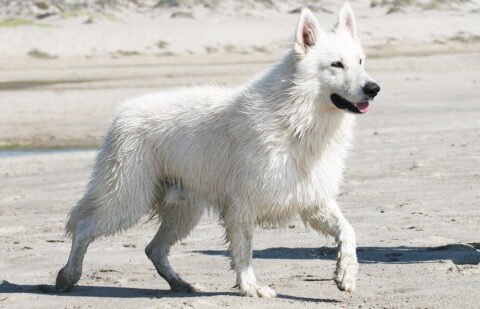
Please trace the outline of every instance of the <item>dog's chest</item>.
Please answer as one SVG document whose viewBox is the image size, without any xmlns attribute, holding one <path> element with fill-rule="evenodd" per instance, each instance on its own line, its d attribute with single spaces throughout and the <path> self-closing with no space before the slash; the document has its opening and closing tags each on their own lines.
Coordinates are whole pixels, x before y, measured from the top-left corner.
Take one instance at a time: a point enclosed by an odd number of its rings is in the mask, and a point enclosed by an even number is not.
<svg viewBox="0 0 480 309">
<path fill-rule="evenodd" d="M 270 209 L 280 212 L 285 211 L 289 211 L 294 212 L 309 207 L 318 203 L 337 194 L 343 171 L 344 161 L 346 150 L 344 145 L 335 145 L 335 147 L 325 147 L 321 153 L 314 157 L 301 160 L 297 158 L 286 155 L 282 158 L 277 159 L 278 164 L 270 169 L 263 179 L 263 204 L 268 205 Z"/>
</svg>

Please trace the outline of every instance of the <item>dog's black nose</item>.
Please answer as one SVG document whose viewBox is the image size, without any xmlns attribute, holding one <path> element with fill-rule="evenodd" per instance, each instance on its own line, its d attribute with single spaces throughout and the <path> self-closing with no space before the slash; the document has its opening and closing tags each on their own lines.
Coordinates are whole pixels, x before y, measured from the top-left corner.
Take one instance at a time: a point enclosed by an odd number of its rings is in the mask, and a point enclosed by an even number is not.
<svg viewBox="0 0 480 309">
<path fill-rule="evenodd" d="M 377 95 L 380 90 L 380 88 L 378 84 L 374 82 L 369 81 L 364 85 L 363 90 L 364 92 L 368 97 L 373 98 Z"/>
</svg>

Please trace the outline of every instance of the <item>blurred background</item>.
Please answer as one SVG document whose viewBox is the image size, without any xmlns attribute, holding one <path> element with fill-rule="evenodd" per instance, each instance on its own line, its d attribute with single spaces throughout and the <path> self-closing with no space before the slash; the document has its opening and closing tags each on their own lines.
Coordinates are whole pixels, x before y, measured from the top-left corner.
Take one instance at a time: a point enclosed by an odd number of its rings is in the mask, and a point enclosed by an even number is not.
<svg viewBox="0 0 480 309">
<path fill-rule="evenodd" d="M 172 249 L 172 265 L 187 281 L 200 283 L 207 292 L 198 296 L 172 295 L 142 252 L 157 227 L 150 221 L 116 237 L 98 240 L 90 246 L 79 287 L 68 294 L 56 295 L 51 288 L 57 271 L 65 263 L 70 245 L 62 230 L 69 210 L 82 196 L 99 146 L 118 105 L 129 98 L 168 88 L 202 84 L 238 85 L 274 64 L 289 50 L 302 6 L 311 8 L 323 29 L 332 29 L 343 1 L 248 0 L 244 1 L 184 0 L 98 0 L 94 1 L 0 0 L 0 307 L 19 308 L 95 307 L 146 308 L 339 308 L 479 308 L 480 271 L 480 0 L 351 0 L 360 38 L 367 54 L 366 70 L 382 87 L 368 114 L 357 117 L 353 150 L 350 155 L 338 204 L 357 232 L 360 273 L 355 294 L 340 293 L 332 281 L 336 252 L 333 245 L 295 220 L 286 229 L 258 231 L 255 236 L 254 266 L 261 282 L 275 288 L 280 297 L 271 301 L 237 297 L 222 236 L 223 232 L 215 217 L 205 217 L 192 235 Z"/>
<path fill-rule="evenodd" d="M 315 13 L 322 27 L 327 30 L 332 28 L 343 1 L 249 0 L 245 1 L 185 0 L 144 1 L 140 0 L 53 1 L 45 0 L 0 0 L 0 69 L 1 110 L 0 147 L 84 147 L 97 146 L 112 114 L 112 107 L 128 97 L 166 87 L 203 83 L 237 84 L 274 62 L 290 48 L 294 31 L 301 8 L 308 7 Z M 356 15 L 360 37 L 369 57 L 373 59 L 478 52 L 480 44 L 480 2 L 474 0 L 357 0 L 351 2 Z M 203 66 L 212 63 L 216 66 Z"/>
</svg>

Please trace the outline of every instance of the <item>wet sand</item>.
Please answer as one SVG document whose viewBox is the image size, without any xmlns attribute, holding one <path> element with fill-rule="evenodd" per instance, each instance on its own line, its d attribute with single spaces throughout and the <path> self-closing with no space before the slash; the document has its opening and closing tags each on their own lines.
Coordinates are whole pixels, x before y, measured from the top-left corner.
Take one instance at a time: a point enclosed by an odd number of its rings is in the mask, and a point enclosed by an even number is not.
<svg viewBox="0 0 480 309">
<path fill-rule="evenodd" d="M 369 59 L 369 72 L 382 85 L 382 92 L 367 115 L 358 116 L 354 148 L 349 159 L 339 202 L 357 232 L 360 269 L 357 289 L 352 295 L 338 291 L 332 280 L 335 256 L 334 243 L 305 228 L 297 219 L 285 230 L 257 230 L 255 236 L 254 267 L 260 282 L 271 285 L 280 296 L 271 300 L 238 297 L 234 287 L 234 275 L 230 270 L 221 228 L 214 217 L 205 216 L 193 234 L 172 249 L 171 264 L 186 280 L 199 283 L 206 289 L 204 293 L 193 295 L 171 293 L 144 254 L 143 249 L 155 232 L 156 224 L 144 218 L 136 227 L 121 235 L 96 241 L 86 255 L 82 279 L 72 293 L 56 294 L 52 290 L 56 272 L 65 264 L 71 242 L 62 234 L 67 212 L 83 194 L 93 163 L 95 150 L 89 149 L 37 152 L 0 152 L 0 283 L 0 307 L 13 308 L 84 308 L 88 307 L 197 308 L 227 307 L 240 308 L 360 308 L 472 308 L 480 304 L 480 296 L 476 292 L 480 283 L 480 143 L 480 76 L 480 54 L 457 54 Z M 231 59 L 180 57 L 163 62 L 157 58 L 141 57 L 116 60 L 77 60 L 61 59 L 53 66 L 44 61 L 16 64 L 12 61 L 3 74 L 12 84 L 0 83 L 0 138 L 5 148 L 97 147 L 117 107 L 124 99 L 170 87 L 203 83 L 238 84 L 260 70 L 267 68 L 278 57 L 237 55 Z"/>
</svg>

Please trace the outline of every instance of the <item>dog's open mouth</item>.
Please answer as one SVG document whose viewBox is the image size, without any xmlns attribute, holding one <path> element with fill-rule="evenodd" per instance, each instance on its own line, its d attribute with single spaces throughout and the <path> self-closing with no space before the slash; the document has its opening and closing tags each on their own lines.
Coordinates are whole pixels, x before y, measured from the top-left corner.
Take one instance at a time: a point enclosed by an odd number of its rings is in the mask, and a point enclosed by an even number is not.
<svg viewBox="0 0 480 309">
<path fill-rule="evenodd" d="M 331 99 L 333 103 L 337 108 L 342 109 L 347 109 L 351 112 L 355 113 L 362 114 L 366 113 L 369 109 L 369 103 L 368 101 L 362 102 L 351 102 L 334 93 L 334 94 L 331 95 Z"/>
</svg>

